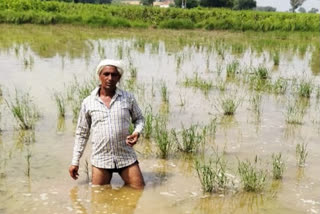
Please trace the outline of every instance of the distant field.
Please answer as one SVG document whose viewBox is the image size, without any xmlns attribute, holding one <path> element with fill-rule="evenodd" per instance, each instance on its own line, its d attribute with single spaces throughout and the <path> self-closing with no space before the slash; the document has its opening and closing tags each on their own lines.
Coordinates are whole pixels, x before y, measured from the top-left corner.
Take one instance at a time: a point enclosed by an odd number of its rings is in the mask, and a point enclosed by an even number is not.
<svg viewBox="0 0 320 214">
<path fill-rule="evenodd" d="M 276 12 L 240 11 L 233 11 L 228 9 L 206 8 L 185 9 L 173 8 L 166 9 L 164 8 L 137 6 L 121 5 L 111 5 L 79 4 L 50 1 L 30 0 L 0 0 L 0 23 L 9 23 L 22 24 L 26 23 L 41 24 L 70 24 L 83 25 L 121 27 L 135 27 L 146 28 L 150 27 L 157 28 L 182 29 L 205 29 L 209 30 L 222 29 L 245 31 L 249 30 L 258 31 L 311 31 L 316 32 L 320 30 L 319 14 L 308 14 Z"/>
</svg>

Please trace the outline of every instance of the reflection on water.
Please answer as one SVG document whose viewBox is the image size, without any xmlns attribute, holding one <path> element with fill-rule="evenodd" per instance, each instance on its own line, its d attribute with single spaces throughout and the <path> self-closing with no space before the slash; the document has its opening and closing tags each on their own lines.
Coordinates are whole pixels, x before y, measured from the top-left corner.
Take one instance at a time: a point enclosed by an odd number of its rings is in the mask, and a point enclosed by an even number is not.
<svg viewBox="0 0 320 214">
<path fill-rule="evenodd" d="M 85 213 L 83 214 L 92 213 L 112 213 L 127 214 L 134 213 L 136 209 L 139 200 L 144 190 L 135 190 L 131 188 L 124 187 L 117 189 L 112 189 L 112 187 L 107 185 L 108 186 L 99 186 L 91 187 L 90 191 L 91 193 L 91 198 L 89 199 L 89 203 L 84 204 L 83 200 L 78 196 L 78 187 L 75 187 L 70 190 L 70 198 L 76 213 Z"/>
</svg>

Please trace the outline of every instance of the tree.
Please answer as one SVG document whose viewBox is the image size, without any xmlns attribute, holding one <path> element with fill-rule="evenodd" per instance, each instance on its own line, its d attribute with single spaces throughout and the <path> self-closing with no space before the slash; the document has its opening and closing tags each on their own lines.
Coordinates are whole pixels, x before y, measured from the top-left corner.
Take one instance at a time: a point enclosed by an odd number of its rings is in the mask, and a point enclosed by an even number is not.
<svg viewBox="0 0 320 214">
<path fill-rule="evenodd" d="M 148 6 L 153 5 L 154 0 L 140 0 L 140 3 L 143 5 Z"/>
<path fill-rule="evenodd" d="M 262 6 L 254 8 L 254 10 L 261 11 L 271 12 L 275 12 L 276 10 L 276 8 L 269 6 Z"/>
<path fill-rule="evenodd" d="M 238 10 L 242 10 L 251 9 L 256 7 L 256 1 L 254 0 L 234 0 L 234 4 L 233 9 Z"/>
<path fill-rule="evenodd" d="M 306 0 L 290 0 L 291 8 L 292 6 L 291 11 L 294 13 L 296 9 L 302 5 Z"/>
<path fill-rule="evenodd" d="M 307 12 L 310 13 L 316 13 L 320 10 L 316 8 L 312 8 Z"/>
<path fill-rule="evenodd" d="M 198 0 L 183 0 L 183 6 L 184 4 L 186 8 L 193 8 L 198 6 L 199 4 Z M 182 0 L 174 0 L 176 7 L 183 7 L 182 4 Z"/>
<path fill-rule="evenodd" d="M 301 7 L 297 10 L 301 13 L 306 13 L 306 9 L 302 7 Z"/>
<path fill-rule="evenodd" d="M 231 0 L 200 0 L 200 5 L 204 7 L 227 7 L 231 8 L 233 5 L 233 1 Z"/>
</svg>

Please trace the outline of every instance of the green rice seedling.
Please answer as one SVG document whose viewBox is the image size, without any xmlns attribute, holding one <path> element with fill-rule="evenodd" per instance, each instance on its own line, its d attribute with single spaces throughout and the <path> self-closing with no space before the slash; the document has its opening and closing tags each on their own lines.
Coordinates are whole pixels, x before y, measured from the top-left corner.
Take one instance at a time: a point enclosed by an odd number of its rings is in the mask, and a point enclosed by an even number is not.
<svg viewBox="0 0 320 214">
<path fill-rule="evenodd" d="M 186 101 L 184 96 L 183 98 L 181 94 L 179 94 L 179 102 L 180 100 L 179 106 L 181 107 L 185 106 Z"/>
<path fill-rule="evenodd" d="M 159 117 L 156 117 L 155 120 L 154 132 L 153 133 L 155 142 L 158 149 L 159 155 L 162 158 L 167 158 L 168 154 L 169 155 L 172 145 L 172 144 L 170 140 L 170 135 L 167 129 L 166 121 L 163 119 Z"/>
<path fill-rule="evenodd" d="M 240 100 L 235 99 L 231 97 L 223 97 L 220 101 L 221 109 L 223 110 L 223 114 L 226 115 L 234 115 L 234 114 L 236 110 L 240 104 Z"/>
<path fill-rule="evenodd" d="M 258 122 L 260 121 L 261 111 L 262 111 L 261 108 L 262 97 L 261 94 L 255 94 L 255 95 L 251 97 L 250 101 L 252 108 L 253 111 L 255 115 Z"/>
<path fill-rule="evenodd" d="M 297 101 L 293 102 L 289 102 L 287 105 L 287 108 L 285 116 L 285 119 L 288 124 L 301 124 L 303 123 L 303 119 L 305 114 L 305 107 L 300 103 Z"/>
<path fill-rule="evenodd" d="M 213 158 L 206 162 L 207 161 L 201 161 L 200 159 L 196 159 L 194 163 L 195 168 L 202 187 L 203 192 L 222 192 L 226 190 L 229 184 L 230 180 L 228 177 L 226 172 L 227 164 L 222 155 L 216 153 Z"/>
<path fill-rule="evenodd" d="M 227 86 L 226 85 L 226 81 L 221 80 L 220 78 L 217 82 L 217 86 L 216 87 L 221 91 L 225 91 Z"/>
<path fill-rule="evenodd" d="M 152 124 L 153 126 L 153 122 L 154 116 L 153 118 L 152 109 L 150 105 L 149 108 L 146 108 L 144 117 L 145 119 L 145 125 L 143 134 L 144 138 L 149 139 L 151 137 L 153 129 Z"/>
<path fill-rule="evenodd" d="M 54 91 L 53 97 L 54 95 L 54 99 L 56 103 L 58 109 L 58 113 L 59 117 L 60 117 L 64 118 L 65 116 L 66 101 L 64 97 L 61 93 L 55 92 Z"/>
<path fill-rule="evenodd" d="M 131 79 L 132 78 L 136 78 L 137 76 L 137 68 L 134 67 L 132 61 L 131 63 L 131 59 L 129 65 L 129 71 Z"/>
<path fill-rule="evenodd" d="M 211 137 L 215 137 L 217 126 L 217 117 L 213 117 L 215 118 L 211 119 L 210 123 L 208 125 L 204 126 L 203 131 L 203 137 L 209 136 Z"/>
<path fill-rule="evenodd" d="M 117 48 L 117 55 L 119 59 L 123 59 L 123 48 L 122 44 L 120 45 L 118 45 Z"/>
<path fill-rule="evenodd" d="M 71 102 L 71 106 L 73 114 L 73 120 L 75 123 L 78 118 L 78 115 L 80 110 L 82 101 L 88 96 L 89 96 L 91 92 L 97 85 L 97 81 L 96 77 L 94 77 L 91 79 L 86 80 L 83 82 L 79 83 L 76 77 L 75 76 L 73 81 L 68 88 L 67 97 L 70 102 Z"/>
<path fill-rule="evenodd" d="M 202 187 L 202 190 L 205 192 L 212 192 L 214 189 L 214 184 L 215 174 L 212 168 L 212 163 L 211 161 L 207 162 L 209 163 L 201 162 L 197 159 L 195 162 L 195 168 Z"/>
<path fill-rule="evenodd" d="M 181 133 L 179 137 L 175 131 L 172 133 L 177 143 L 177 146 L 179 150 L 187 153 L 193 153 L 197 151 L 200 145 L 204 142 L 204 138 L 203 133 L 199 130 L 197 125 L 192 125 L 192 126 L 188 128 L 184 128 L 183 126 Z"/>
<path fill-rule="evenodd" d="M 239 65 L 240 65 L 238 61 L 236 60 L 233 61 L 233 62 L 227 65 L 226 72 L 227 78 L 234 78 L 237 73 L 238 73 L 239 69 Z"/>
<path fill-rule="evenodd" d="M 28 92 L 23 92 L 16 89 L 15 90 L 15 97 L 9 100 L 6 100 L 6 103 L 11 112 L 18 123 L 20 128 L 23 129 L 33 129 L 35 126 L 36 121 L 37 121 L 40 116 L 40 114 L 38 110 L 34 104 Z"/>
<path fill-rule="evenodd" d="M 279 78 L 272 84 L 271 89 L 273 93 L 278 94 L 285 94 L 286 91 L 288 86 L 288 81 L 286 79 L 279 77 L 281 78 Z"/>
<path fill-rule="evenodd" d="M 272 167 L 273 165 L 272 171 L 273 179 L 282 179 L 285 168 L 285 164 L 283 160 L 282 159 L 282 154 L 280 153 L 276 154 L 272 154 Z"/>
<path fill-rule="evenodd" d="M 162 80 L 161 87 L 161 94 L 162 102 L 166 102 L 165 103 L 169 102 L 169 94 L 167 86 L 165 82 L 163 81 Z"/>
<path fill-rule="evenodd" d="M 299 96 L 301 97 L 310 98 L 311 94 L 313 90 L 313 84 L 311 80 L 307 80 L 303 79 L 298 83 L 297 87 L 297 91 Z"/>
<path fill-rule="evenodd" d="M 238 160 L 238 172 L 240 176 L 241 182 L 243 185 L 244 190 L 248 192 L 257 192 L 262 191 L 266 183 L 266 179 L 267 173 L 262 169 L 258 169 L 257 164 L 257 156 L 256 156 L 253 164 L 249 160 L 243 161 Z"/>
<path fill-rule="evenodd" d="M 269 78 L 269 73 L 268 69 L 262 66 L 257 67 L 259 68 L 254 69 L 254 74 L 257 78 L 261 80 L 265 80 Z"/>
<path fill-rule="evenodd" d="M 305 166 L 307 155 L 308 157 L 307 144 L 305 143 L 298 143 L 296 146 L 296 153 L 297 163 L 299 167 L 303 167 Z"/>
<path fill-rule="evenodd" d="M 184 81 L 183 80 L 183 84 L 185 87 L 189 87 L 198 88 L 205 92 L 207 92 L 213 87 L 212 82 L 204 80 L 204 79 L 199 78 L 198 72 L 193 75 L 195 76 L 191 78 L 186 77 Z"/>
<path fill-rule="evenodd" d="M 272 56 L 274 66 L 278 66 L 280 62 L 280 56 L 279 51 L 276 51 Z"/>
</svg>

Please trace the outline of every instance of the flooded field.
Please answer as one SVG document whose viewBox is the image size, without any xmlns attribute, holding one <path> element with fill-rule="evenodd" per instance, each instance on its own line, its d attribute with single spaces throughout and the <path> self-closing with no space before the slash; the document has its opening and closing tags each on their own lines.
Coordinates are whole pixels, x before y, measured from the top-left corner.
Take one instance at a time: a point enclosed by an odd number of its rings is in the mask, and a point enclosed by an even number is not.
<svg viewBox="0 0 320 214">
<path fill-rule="evenodd" d="M 115 29 L 102 29 L 66 26 L 0 25 L 0 213 L 8 214 L 25 213 L 182 213 L 282 213 L 320 213 L 320 164 L 320 93 L 319 34 L 301 33 L 281 33 L 182 31 Z M 148 120 L 144 135 L 135 147 L 146 183 L 143 192 L 124 187 L 120 177 L 114 174 L 111 187 L 90 187 L 90 141 L 80 164 L 80 179 L 74 181 L 69 177 L 68 168 L 71 162 L 75 124 L 81 100 L 94 86 L 95 67 L 103 57 L 123 59 L 127 66 L 120 87 L 132 92 Z M 21 129 L 22 124 L 15 120 L 11 109 L 17 95 L 30 94 L 35 112 L 33 128 L 26 130 Z M 215 177 L 222 182 L 211 191 L 205 193 L 205 184 L 200 182 L 198 174 L 204 176 L 201 166 L 211 160 L 216 163 L 216 157 L 222 157 L 224 169 Z M 246 160 L 250 161 L 261 175 L 265 175 L 265 181 L 261 183 L 261 188 L 252 190 L 246 188 L 238 166 Z M 282 179 L 273 179 L 273 155 L 281 153 Z M 164 135 L 168 136 L 166 149 L 160 149 L 160 142 L 166 143 Z"/>
</svg>

